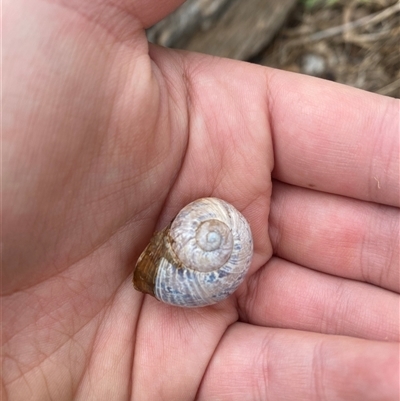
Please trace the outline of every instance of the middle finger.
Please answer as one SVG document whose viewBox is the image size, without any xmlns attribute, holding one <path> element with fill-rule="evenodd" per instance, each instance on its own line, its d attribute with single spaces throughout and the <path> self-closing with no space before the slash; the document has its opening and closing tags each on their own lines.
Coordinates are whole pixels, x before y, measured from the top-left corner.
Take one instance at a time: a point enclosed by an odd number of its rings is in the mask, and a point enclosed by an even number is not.
<svg viewBox="0 0 400 401">
<path fill-rule="evenodd" d="M 396 208 L 301 188 L 274 181 L 269 222 L 269 230 L 274 253 L 278 256 L 304 266 L 333 275 L 370 283 L 396 292 L 400 292 L 399 267 L 399 233 L 400 211 Z"/>
<path fill-rule="evenodd" d="M 247 281 L 247 296 L 239 297 L 239 308 L 242 321 L 262 326 L 286 328 L 329 334 L 345 335 L 373 340 L 399 341 L 399 295 L 387 290 L 369 284 L 337 277 L 309 269 L 278 258 L 274 257 L 262 268 Z"/>
</svg>

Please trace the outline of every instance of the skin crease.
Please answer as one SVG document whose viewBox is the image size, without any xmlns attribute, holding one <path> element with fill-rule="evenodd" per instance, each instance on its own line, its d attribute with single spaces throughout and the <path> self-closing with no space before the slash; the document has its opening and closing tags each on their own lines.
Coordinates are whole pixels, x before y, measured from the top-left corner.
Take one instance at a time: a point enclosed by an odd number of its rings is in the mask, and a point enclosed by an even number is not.
<svg viewBox="0 0 400 401">
<path fill-rule="evenodd" d="M 2 400 L 300 400 L 398 400 L 399 393 L 399 101 L 327 82 L 235 61 L 147 46 L 144 30 L 178 6 L 180 1 L 96 0 L 89 2 L 4 0 L 3 5 L 3 79 L 2 272 Z M 231 298 L 213 307 L 185 310 L 164 305 L 133 290 L 131 282 L 133 265 L 155 228 L 161 228 L 187 203 L 201 196 L 217 196 L 235 205 L 249 221 L 254 235 L 255 255 L 246 280 Z"/>
</svg>

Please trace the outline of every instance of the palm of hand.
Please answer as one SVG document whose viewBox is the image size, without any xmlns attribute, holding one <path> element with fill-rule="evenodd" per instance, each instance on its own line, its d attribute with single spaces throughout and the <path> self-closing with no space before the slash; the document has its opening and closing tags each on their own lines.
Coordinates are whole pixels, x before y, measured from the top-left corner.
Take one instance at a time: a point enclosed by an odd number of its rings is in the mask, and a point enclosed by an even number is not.
<svg viewBox="0 0 400 401">
<path fill-rule="evenodd" d="M 25 49 L 23 62 L 30 70 L 4 88 L 10 99 L 24 99 L 24 104 L 10 101 L 10 137 L 6 137 L 6 168 L 4 214 L 4 366 L 3 391 L 12 399 L 25 399 L 28 392 L 38 399 L 157 399 L 178 400 L 223 398 L 260 391 L 275 400 L 291 394 L 297 399 L 329 397 L 334 390 L 362 398 L 369 389 L 345 381 L 342 365 L 350 366 L 348 376 L 373 360 L 377 377 L 396 384 L 395 344 L 378 341 L 397 341 L 398 277 L 393 221 L 398 221 L 398 209 L 362 202 L 366 200 L 397 206 L 398 185 L 395 166 L 395 121 L 384 128 L 388 135 L 381 148 L 393 152 L 392 164 L 384 165 L 387 154 L 375 155 L 368 144 L 359 150 L 357 161 L 338 159 L 338 150 L 357 148 L 364 128 L 370 133 L 369 144 L 376 140 L 379 121 L 350 121 L 355 114 L 340 102 L 359 102 L 367 114 L 372 101 L 393 116 L 397 115 L 394 102 L 343 88 L 337 94 L 334 86 L 236 62 L 151 48 L 149 58 L 145 37 L 138 29 L 123 39 L 73 12 L 45 9 L 56 16 L 59 25 L 73 27 L 67 32 L 55 33 L 48 14 L 37 12 L 29 21 L 36 27 L 33 47 Z M 250 221 L 255 239 L 255 255 L 249 276 L 236 295 L 218 305 L 198 310 L 183 310 L 166 306 L 133 291 L 130 280 L 133 263 L 155 227 L 167 223 L 182 205 L 200 196 L 218 196 L 235 204 Z M 380 190 L 368 186 L 372 156 L 375 160 Z M 361 373 L 361 383 L 370 381 L 372 372 Z M 306 94 L 311 91 L 319 92 L 318 101 Z M 271 174 L 274 167 L 275 184 L 272 193 Z M 351 137 L 347 133 L 346 124 L 353 124 Z M 67 48 L 56 56 L 62 42 Z M 343 119 L 332 121 L 338 111 Z M 350 337 L 326 336 L 327 332 Z M 375 247 L 386 240 L 388 247 Z M 393 396 L 393 386 L 384 395 Z M 326 99 L 326 91 L 337 99 Z M 349 175 L 357 164 L 359 172 Z M 300 188 L 314 186 L 320 191 Z"/>
</svg>

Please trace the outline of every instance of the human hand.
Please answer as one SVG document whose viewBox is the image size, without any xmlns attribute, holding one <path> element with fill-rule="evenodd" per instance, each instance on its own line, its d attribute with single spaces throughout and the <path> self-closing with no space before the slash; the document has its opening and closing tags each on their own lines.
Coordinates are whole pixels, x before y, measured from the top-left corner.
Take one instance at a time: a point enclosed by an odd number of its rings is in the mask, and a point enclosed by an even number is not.
<svg viewBox="0 0 400 401">
<path fill-rule="evenodd" d="M 4 400 L 225 400 L 394 400 L 398 397 L 399 357 L 399 101 L 326 82 L 239 62 L 148 46 L 143 29 L 166 15 L 179 1 L 155 3 L 133 0 L 34 2 L 11 0 L 4 2 L 4 18 L 3 191 L 3 286 L 2 391 Z M 186 310 L 169 306 L 134 291 L 131 281 L 132 266 L 155 228 L 162 228 L 185 203 L 202 196 L 217 196 L 235 205 L 249 221 L 254 235 L 255 253 L 250 272 L 242 286 L 228 300 L 210 307 Z"/>
</svg>

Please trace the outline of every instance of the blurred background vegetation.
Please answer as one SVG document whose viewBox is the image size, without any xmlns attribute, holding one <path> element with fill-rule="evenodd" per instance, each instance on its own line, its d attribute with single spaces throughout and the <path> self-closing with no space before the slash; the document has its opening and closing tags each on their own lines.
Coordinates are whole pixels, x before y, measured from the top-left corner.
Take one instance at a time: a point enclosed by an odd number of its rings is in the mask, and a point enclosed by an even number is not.
<svg viewBox="0 0 400 401">
<path fill-rule="evenodd" d="M 400 98 L 400 0 L 279 0 L 187 0 L 177 11 L 147 31 L 150 41 L 164 46 L 189 50 L 247 61 L 273 67 L 320 77 L 389 96 Z"/>
</svg>

